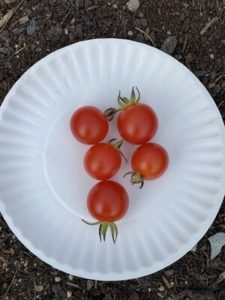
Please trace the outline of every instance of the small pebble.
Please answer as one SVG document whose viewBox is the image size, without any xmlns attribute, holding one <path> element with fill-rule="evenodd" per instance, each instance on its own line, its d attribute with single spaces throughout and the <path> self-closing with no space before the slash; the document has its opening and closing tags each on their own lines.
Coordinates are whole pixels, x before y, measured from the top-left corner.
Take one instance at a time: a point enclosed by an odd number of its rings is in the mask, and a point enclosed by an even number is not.
<svg viewBox="0 0 225 300">
<path fill-rule="evenodd" d="M 72 291 L 68 290 L 70 291 L 67 291 L 67 297 L 68 299 L 72 297 Z"/>
<path fill-rule="evenodd" d="M 215 58 L 214 54 L 210 54 L 210 59 L 214 59 Z"/>
<path fill-rule="evenodd" d="M 177 45 L 177 40 L 176 36 L 168 36 L 164 41 L 161 47 L 161 50 L 169 54 L 173 54 Z"/>
<path fill-rule="evenodd" d="M 113 6 L 113 9 L 118 9 L 118 5 L 117 4 L 113 4 L 112 8 Z"/>
<path fill-rule="evenodd" d="M 128 36 L 133 36 L 133 31 L 128 31 Z"/>
<path fill-rule="evenodd" d="M 38 292 L 42 292 L 44 288 L 43 285 L 37 285 L 39 286 L 35 286 L 35 291 Z"/>
<path fill-rule="evenodd" d="M 38 29 L 38 24 L 36 20 L 32 19 L 29 23 L 26 30 L 27 30 L 27 34 L 30 35 L 31 35 L 37 31 Z"/>
<path fill-rule="evenodd" d="M 197 243 L 191 250 L 192 252 L 196 252 L 197 250 Z"/>
<path fill-rule="evenodd" d="M 165 290 L 164 286 L 161 286 L 158 288 L 159 292 L 164 292 Z"/>
<path fill-rule="evenodd" d="M 60 282 L 61 281 L 61 277 L 57 276 L 55 278 L 55 282 Z"/>
<path fill-rule="evenodd" d="M 24 266 L 27 267 L 28 265 L 28 261 L 26 259 L 24 262 Z"/>
<path fill-rule="evenodd" d="M 139 8 L 140 4 L 139 0 L 129 0 L 126 4 L 129 10 L 133 12 L 134 12 Z"/>
<path fill-rule="evenodd" d="M 64 31 L 65 35 L 68 35 L 69 33 L 67 28 L 65 28 Z"/>
</svg>

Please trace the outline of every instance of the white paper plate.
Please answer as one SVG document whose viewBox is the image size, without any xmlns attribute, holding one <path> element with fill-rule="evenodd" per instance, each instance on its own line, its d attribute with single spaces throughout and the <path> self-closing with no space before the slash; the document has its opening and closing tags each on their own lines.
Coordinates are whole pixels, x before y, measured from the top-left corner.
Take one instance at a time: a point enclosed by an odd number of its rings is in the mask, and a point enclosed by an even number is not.
<svg viewBox="0 0 225 300">
<path fill-rule="evenodd" d="M 7 95 L 1 108 L 0 125 L 0 207 L 3 216 L 14 233 L 26 247 L 44 261 L 58 269 L 82 277 L 101 280 L 119 280 L 133 278 L 153 273 L 169 265 L 187 253 L 203 235 L 214 220 L 223 199 L 225 188 L 225 143 L 223 122 L 215 103 L 198 79 L 180 63 L 158 50 L 146 45 L 124 40 L 108 39 L 101 39 L 78 43 L 59 50 L 49 55 L 36 64 L 22 76 Z M 87 147 L 78 143 L 72 136 L 69 126 L 70 117 L 73 111 L 82 105 L 95 105 L 103 110 L 111 106 L 115 106 L 119 89 L 125 95 L 129 95 L 132 86 L 138 86 L 141 92 L 141 98 L 144 103 L 149 103 L 155 110 L 159 119 L 159 129 L 153 141 L 160 143 L 168 150 L 170 161 L 169 169 L 163 177 L 158 180 L 146 183 L 142 191 L 137 187 L 131 187 L 127 179 L 122 179 L 122 174 L 130 168 L 124 162 L 121 172 L 114 178 L 126 187 L 130 197 L 129 211 L 124 219 L 119 222 L 119 236 L 115 246 L 108 235 L 106 243 L 99 243 L 98 229 L 84 224 L 81 219 L 91 220 L 86 208 L 86 197 L 89 190 L 96 182 L 85 173 L 82 162 Z M 124 153 L 129 159 L 135 147 L 127 144 L 124 147 Z M 113 128 L 107 137 L 117 137 L 118 133 Z"/>
</svg>

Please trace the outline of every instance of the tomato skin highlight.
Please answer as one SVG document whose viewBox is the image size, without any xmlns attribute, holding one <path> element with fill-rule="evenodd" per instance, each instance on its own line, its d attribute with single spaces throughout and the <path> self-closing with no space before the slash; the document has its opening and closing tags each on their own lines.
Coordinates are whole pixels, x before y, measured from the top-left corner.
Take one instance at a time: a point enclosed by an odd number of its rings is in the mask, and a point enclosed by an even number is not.
<svg viewBox="0 0 225 300">
<path fill-rule="evenodd" d="M 118 220 L 122 218 L 126 213 L 128 209 L 129 204 L 129 200 L 128 195 L 126 191 L 123 186 L 115 182 L 111 181 L 101 181 L 94 186 L 90 191 L 88 195 L 87 201 L 87 205 L 89 212 L 93 217 L 99 221 L 106 222 L 113 222 Z"/>
<path fill-rule="evenodd" d="M 167 153 L 165 149 L 161 146 L 157 144 L 153 143 L 148 143 L 138 147 L 133 154 L 131 162 L 131 164 L 133 171 L 140 173 L 144 178 L 146 180 L 152 180 L 158 178 L 165 172 L 168 167 L 169 162 L 169 158 Z"/>
<path fill-rule="evenodd" d="M 114 176 L 118 171 L 121 165 L 121 155 L 119 151 L 110 144 L 102 143 L 98 143 L 100 144 L 93 145 L 86 153 L 84 159 L 84 165 L 86 170 L 89 175 L 96 179 L 101 180 L 106 180 Z"/>
<path fill-rule="evenodd" d="M 73 134 L 76 139 L 82 143 L 87 144 L 95 144 L 99 142 L 104 139 L 107 134 L 108 130 L 108 122 L 106 118 L 102 112 L 97 108 L 93 106 L 84 106 L 75 111 L 72 116 L 70 122 L 70 127 Z"/>
<path fill-rule="evenodd" d="M 158 128 L 158 120 L 156 114 L 152 108 L 148 105 L 141 103 L 136 103 L 123 108 L 118 117 L 117 122 L 118 129 L 123 139 L 132 144 L 143 144 L 149 141 L 155 134 Z"/>
</svg>

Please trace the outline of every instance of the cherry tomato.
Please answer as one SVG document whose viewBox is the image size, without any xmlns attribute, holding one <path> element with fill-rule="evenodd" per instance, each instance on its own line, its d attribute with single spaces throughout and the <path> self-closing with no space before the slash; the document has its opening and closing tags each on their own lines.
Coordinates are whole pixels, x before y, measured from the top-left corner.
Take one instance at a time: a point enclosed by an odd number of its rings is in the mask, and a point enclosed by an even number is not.
<svg viewBox="0 0 225 300">
<path fill-rule="evenodd" d="M 110 107 L 103 113 L 110 122 L 116 113 L 120 112 L 117 121 L 117 126 L 121 136 L 123 137 L 123 139 L 132 144 L 143 144 L 148 142 L 155 134 L 157 130 L 158 126 L 158 120 L 156 115 L 153 109 L 148 105 L 141 103 L 139 103 L 140 99 L 140 93 L 137 87 L 136 88 L 138 94 L 136 95 L 134 87 L 132 89 L 130 98 L 125 97 L 121 97 L 120 93 L 119 91 L 118 100 L 119 107 L 118 109 Z"/>
<path fill-rule="evenodd" d="M 122 218 L 126 213 L 128 209 L 129 204 L 129 200 L 128 195 L 125 189 L 119 184 L 115 182 L 111 181 L 101 181 L 94 186 L 90 191 L 88 195 L 87 202 L 87 206 L 90 213 L 94 218 L 98 220 L 97 222 L 90 223 L 84 220 L 84 222 L 90 225 L 99 225 L 99 232 L 100 242 L 103 237 L 105 242 L 106 234 L 109 227 L 111 232 L 111 233 L 114 244 L 118 234 L 118 230 L 117 226 L 114 222 Z"/>
<path fill-rule="evenodd" d="M 138 147 L 133 154 L 131 164 L 133 171 L 127 173 L 124 175 L 131 174 L 131 183 L 133 184 L 140 183 L 142 188 L 144 180 L 151 180 L 156 179 L 162 175 L 166 170 L 168 166 L 169 160 L 168 154 L 165 149 L 161 146 L 157 144 L 153 143 L 148 143 Z"/>
<path fill-rule="evenodd" d="M 96 179 L 101 180 L 106 180 L 114 176 L 118 171 L 121 165 L 121 156 L 119 150 L 111 144 L 101 143 L 94 145 L 86 152 L 84 159 L 84 165 L 86 170 L 88 174 Z"/>
<path fill-rule="evenodd" d="M 137 103 L 123 108 L 118 117 L 117 124 L 119 132 L 123 139 L 132 144 L 143 144 L 149 141 L 155 134 L 157 130 L 158 126 L 158 122 L 157 117 L 153 109 L 149 106 L 141 103 Z"/>
<path fill-rule="evenodd" d="M 85 106 L 80 108 L 76 111 L 74 113 L 72 116 L 70 123 L 71 130 L 75 138 L 82 143 L 87 144 L 95 144 L 99 142 L 103 139 L 104 139 L 108 131 L 108 122 L 106 118 L 102 112 L 97 108 L 92 106 Z"/>
<path fill-rule="evenodd" d="M 90 213 L 93 217 L 99 221 L 113 222 L 119 220 L 124 216 L 127 211 L 129 202 L 127 193 L 125 189 L 118 183 L 111 181 L 101 181 L 94 186 L 90 191 L 88 195 L 87 203 L 88 209 Z"/>
</svg>

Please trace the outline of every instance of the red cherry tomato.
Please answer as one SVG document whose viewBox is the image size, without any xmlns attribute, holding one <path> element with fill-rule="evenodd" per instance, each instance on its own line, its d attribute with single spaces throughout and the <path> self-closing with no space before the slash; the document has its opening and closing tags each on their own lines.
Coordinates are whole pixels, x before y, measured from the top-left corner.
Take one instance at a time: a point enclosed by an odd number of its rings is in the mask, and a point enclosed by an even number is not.
<svg viewBox="0 0 225 300">
<path fill-rule="evenodd" d="M 140 103 L 136 103 L 123 108 L 118 117 L 117 123 L 119 132 L 123 139 L 132 144 L 143 144 L 149 141 L 155 134 L 157 130 L 158 126 L 158 122 L 157 117 L 153 109 L 149 106 L 145 104 Z"/>
<path fill-rule="evenodd" d="M 122 218 L 126 213 L 128 209 L 129 204 L 129 200 L 128 195 L 125 189 L 119 184 L 115 182 L 111 181 L 101 181 L 94 186 L 90 191 L 88 195 L 87 203 L 88 209 L 91 215 L 99 221 L 91 223 L 83 220 L 86 224 L 91 225 L 99 225 L 99 232 L 100 242 L 103 238 L 105 242 L 106 234 L 109 227 L 111 232 L 111 233 L 114 244 L 118 234 L 118 230 L 117 226 L 114 222 Z"/>
<path fill-rule="evenodd" d="M 70 123 L 71 130 L 75 138 L 82 143 L 87 144 L 95 144 L 99 142 L 104 139 L 108 131 L 108 122 L 106 118 L 102 112 L 97 108 L 92 106 L 86 106 L 79 108 L 77 111 L 76 110 L 72 116 Z"/>
<path fill-rule="evenodd" d="M 165 149 L 161 146 L 157 144 L 153 143 L 147 143 L 149 144 L 145 144 L 138 147 L 133 154 L 131 162 L 132 167 L 133 171 L 137 172 L 143 176 L 145 180 L 152 180 L 157 178 L 161 176 L 166 170 L 168 166 L 169 160 L 168 155 Z"/>
<path fill-rule="evenodd" d="M 119 150 L 115 148 L 112 144 L 100 143 L 99 144 L 93 145 L 86 153 L 84 159 L 84 165 L 86 170 L 89 175 L 99 180 L 106 180 L 114 176 L 118 171 L 121 165 L 121 156 Z"/>
<path fill-rule="evenodd" d="M 90 213 L 93 217 L 99 221 L 106 222 L 113 222 L 118 220 L 122 218 L 126 213 L 128 209 L 129 202 L 128 195 L 125 189 L 119 184 L 115 182 L 111 181 L 101 181 L 94 186 L 90 191 L 88 195 L 87 203 L 88 209 Z"/>
</svg>

